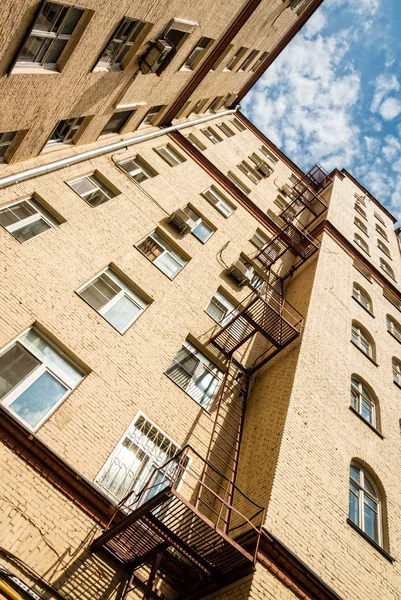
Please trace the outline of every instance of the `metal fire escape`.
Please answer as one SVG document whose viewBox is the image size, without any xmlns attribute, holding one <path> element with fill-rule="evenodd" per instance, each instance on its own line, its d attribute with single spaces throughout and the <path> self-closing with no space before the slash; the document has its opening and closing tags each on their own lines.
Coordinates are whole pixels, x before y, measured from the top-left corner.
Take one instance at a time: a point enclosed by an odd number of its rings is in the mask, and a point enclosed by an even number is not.
<svg viewBox="0 0 401 600">
<path fill-rule="evenodd" d="M 278 277 L 270 268 L 283 253 L 289 251 L 295 256 L 295 264 L 300 265 L 318 249 L 318 241 L 310 235 L 305 224 L 317 219 L 328 208 L 318 192 L 328 184 L 327 174 L 317 165 L 294 184 L 291 203 L 280 215 L 286 223 L 281 232 L 260 250 L 256 258 L 265 270 L 267 281 L 232 312 L 232 318 L 210 338 L 209 343 L 228 357 L 228 366 L 219 393 L 214 423 L 206 459 L 187 445 L 176 456 L 154 471 L 146 484 L 136 497 L 131 491 L 124 499 L 106 531 L 92 545 L 92 551 L 105 550 L 131 573 L 124 596 L 139 583 L 144 590 L 143 599 L 166 599 L 166 589 L 174 589 L 173 597 L 179 600 L 196 600 L 244 576 L 253 570 L 256 560 L 265 510 L 249 498 L 237 487 L 236 480 L 246 403 L 252 373 L 295 340 L 302 332 L 303 318 L 283 297 L 283 281 L 287 275 Z M 256 335 L 268 341 L 268 348 L 257 364 L 247 369 L 245 346 Z"/>
</svg>

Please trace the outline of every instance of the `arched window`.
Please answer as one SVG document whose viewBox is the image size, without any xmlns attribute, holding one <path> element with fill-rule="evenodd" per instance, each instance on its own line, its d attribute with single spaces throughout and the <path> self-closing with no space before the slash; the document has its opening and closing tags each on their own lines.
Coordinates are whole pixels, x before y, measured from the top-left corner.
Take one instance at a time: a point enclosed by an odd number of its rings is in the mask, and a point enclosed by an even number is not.
<svg viewBox="0 0 401 600">
<path fill-rule="evenodd" d="M 359 234 L 355 233 L 354 234 L 354 243 L 355 243 L 363 250 L 367 253 L 369 254 L 369 247 L 367 243 L 365 241 Z"/>
<path fill-rule="evenodd" d="M 386 318 L 387 322 L 387 329 L 389 333 L 391 333 L 401 344 L 401 326 L 394 318 L 389 315 L 388 314 Z"/>
<path fill-rule="evenodd" d="M 352 294 L 353 298 L 367 310 L 371 313 L 373 312 L 372 302 L 370 296 L 358 283 L 354 282 L 353 285 L 353 289 Z"/>
<path fill-rule="evenodd" d="M 355 217 L 354 219 L 354 223 L 364 234 L 368 235 L 368 231 L 367 227 L 359 217 Z"/>
<path fill-rule="evenodd" d="M 361 326 L 357 322 L 353 321 L 352 326 L 352 342 L 363 352 L 370 358 L 374 359 L 374 348 L 373 341 L 369 333 Z"/>
<path fill-rule="evenodd" d="M 358 202 L 355 202 L 354 207 L 357 212 L 366 220 L 367 220 L 366 212 L 363 209 Z"/>
<path fill-rule="evenodd" d="M 393 269 L 390 266 L 384 259 L 380 258 L 380 266 L 381 268 L 384 272 L 395 280 L 395 277 Z"/>
<path fill-rule="evenodd" d="M 356 197 L 357 203 L 359 203 L 365 207 L 366 207 L 365 197 L 360 195 L 356 193 L 354 195 L 355 199 Z"/>
<path fill-rule="evenodd" d="M 379 239 L 377 241 L 378 248 L 385 254 L 390 258 L 391 258 L 391 256 L 389 248 Z"/>
<path fill-rule="evenodd" d="M 365 385 L 356 377 L 352 377 L 351 382 L 351 387 L 350 404 L 352 408 L 360 414 L 362 418 L 366 420 L 371 425 L 376 428 L 377 426 L 377 413 L 375 401 Z"/>
<path fill-rule="evenodd" d="M 371 476 L 357 463 L 353 461 L 350 466 L 349 497 L 349 520 L 358 527 L 370 538 L 376 543 L 381 546 L 383 537 L 382 532 L 382 504 L 379 492 Z"/>
<path fill-rule="evenodd" d="M 385 222 L 384 221 L 380 215 L 376 212 L 374 212 L 374 215 L 377 220 L 383 225 L 386 226 Z"/>
<path fill-rule="evenodd" d="M 388 241 L 388 237 L 386 233 L 382 227 L 377 224 L 375 226 L 376 231 L 387 241 Z"/>
<path fill-rule="evenodd" d="M 401 363 L 397 358 L 393 357 L 392 360 L 393 379 L 394 383 L 399 384 L 397 385 L 401 386 Z"/>
</svg>

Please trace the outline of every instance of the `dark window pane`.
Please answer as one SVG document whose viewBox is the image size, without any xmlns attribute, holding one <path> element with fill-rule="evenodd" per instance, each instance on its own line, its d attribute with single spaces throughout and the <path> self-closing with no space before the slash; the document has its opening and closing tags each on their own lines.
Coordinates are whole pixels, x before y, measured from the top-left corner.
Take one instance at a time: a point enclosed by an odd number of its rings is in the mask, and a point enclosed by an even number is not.
<svg viewBox="0 0 401 600">
<path fill-rule="evenodd" d="M 39 31 L 48 32 L 54 31 L 57 26 L 57 23 L 59 23 L 59 18 L 62 17 L 66 10 L 62 5 L 47 2 L 44 6 L 41 12 L 36 20 L 34 25 L 34 29 Z"/>
<path fill-rule="evenodd" d="M 107 123 L 101 133 L 118 133 L 127 121 L 131 115 L 132 115 L 133 111 L 121 111 L 123 112 L 114 113 L 110 120 Z"/>
<path fill-rule="evenodd" d="M 45 372 L 35 381 L 15 400 L 10 405 L 10 409 L 14 412 L 31 427 L 35 427 L 46 415 L 64 395 L 68 389 L 59 382 L 49 373 Z"/>
<path fill-rule="evenodd" d="M 99 310 L 116 295 L 120 292 L 120 288 L 105 274 L 103 274 L 79 294 L 96 310 Z"/>
<path fill-rule="evenodd" d="M 12 231 L 12 235 L 20 242 L 24 242 L 30 239 L 51 228 L 51 227 L 48 223 L 41 219 L 38 219 L 32 223 L 28 224 L 13 232 Z"/>
<path fill-rule="evenodd" d="M 28 352 L 21 345 L 17 343 L 10 349 L 0 357 L 0 399 L 19 383 L 41 363 Z"/>
<path fill-rule="evenodd" d="M 50 65 L 52 64 L 56 64 L 68 42 L 68 40 L 60 39 L 56 40 L 55 40 L 53 44 L 49 53 L 46 58 L 45 63 Z"/>
<path fill-rule="evenodd" d="M 61 33 L 65 35 L 71 35 L 78 23 L 84 11 L 76 8 L 72 8 L 69 12 L 68 16 L 63 26 Z"/>
<path fill-rule="evenodd" d="M 188 34 L 185 32 L 174 29 L 170 29 L 167 33 L 165 37 L 165 38 L 169 40 L 176 49 L 179 45 L 185 38 Z"/>
<path fill-rule="evenodd" d="M 18 58 L 18 62 L 40 62 L 49 47 L 51 43 L 51 39 L 34 36 L 30 36 L 23 48 Z"/>
</svg>

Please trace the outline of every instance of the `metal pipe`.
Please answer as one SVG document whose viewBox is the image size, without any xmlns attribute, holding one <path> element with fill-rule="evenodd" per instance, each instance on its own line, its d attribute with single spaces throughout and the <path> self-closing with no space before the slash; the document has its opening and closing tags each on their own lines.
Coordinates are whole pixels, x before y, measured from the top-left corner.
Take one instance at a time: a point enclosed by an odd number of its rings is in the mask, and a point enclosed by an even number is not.
<svg viewBox="0 0 401 600">
<path fill-rule="evenodd" d="M 11 600 L 24 600 L 23 596 L 18 593 L 7 583 L 5 581 L 0 579 L 0 592 L 2 592 L 5 596 Z"/>
<path fill-rule="evenodd" d="M 55 161 L 0 178 L 0 189 L 17 183 L 73 165 L 114 151 L 134 145 L 138 143 L 162 136 L 174 131 L 177 131 L 234 113 L 239 109 L 239 104 L 234 109 L 230 109 L 211 115 L 186 122 L 162 128 L 156 131 L 109 144 L 59 160 Z"/>
</svg>

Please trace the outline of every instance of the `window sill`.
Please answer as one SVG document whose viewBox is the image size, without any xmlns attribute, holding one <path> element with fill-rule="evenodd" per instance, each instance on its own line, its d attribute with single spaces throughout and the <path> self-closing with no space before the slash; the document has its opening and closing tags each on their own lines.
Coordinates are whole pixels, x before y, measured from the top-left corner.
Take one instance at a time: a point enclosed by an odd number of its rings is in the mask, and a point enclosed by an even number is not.
<svg viewBox="0 0 401 600">
<path fill-rule="evenodd" d="M 349 409 L 365 424 L 382 439 L 384 439 L 384 437 L 378 429 L 372 425 L 361 416 L 359 412 L 355 410 L 352 406 L 349 406 Z"/>
<path fill-rule="evenodd" d="M 401 342 L 398 337 L 395 336 L 391 331 L 387 330 L 390 336 L 391 335 L 400 345 L 401 343 Z"/>
<path fill-rule="evenodd" d="M 383 556 L 390 562 L 393 564 L 395 561 L 386 551 L 373 540 L 363 531 L 354 523 L 348 518 L 346 523 L 350 526 L 358 533 L 370 544 Z"/>
<path fill-rule="evenodd" d="M 378 363 L 376 363 L 374 359 L 369 356 L 358 347 L 352 339 L 350 340 L 353 346 L 362 354 L 371 362 L 377 367 L 379 366 Z"/>
<path fill-rule="evenodd" d="M 371 316 L 374 318 L 375 318 L 375 315 L 364 306 L 353 296 L 352 295 L 353 300 L 360 306 L 362 307 L 364 311 L 365 311 Z"/>
<path fill-rule="evenodd" d="M 31 65 L 33 66 L 25 65 L 17 65 L 11 71 L 10 75 L 60 75 L 60 71 L 57 70 L 57 68 L 44 67 L 40 65 Z"/>
</svg>

